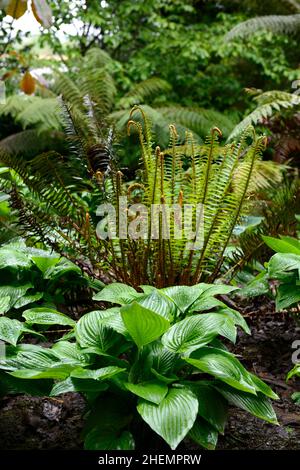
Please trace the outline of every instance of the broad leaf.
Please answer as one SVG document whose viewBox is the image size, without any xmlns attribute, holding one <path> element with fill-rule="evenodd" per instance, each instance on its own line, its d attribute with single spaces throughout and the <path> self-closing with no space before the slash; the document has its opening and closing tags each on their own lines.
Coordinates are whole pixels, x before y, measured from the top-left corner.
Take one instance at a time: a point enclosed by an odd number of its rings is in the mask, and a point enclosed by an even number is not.
<svg viewBox="0 0 300 470">
<path fill-rule="evenodd" d="M 18 340 L 20 336 L 24 333 L 29 333 L 35 335 L 41 336 L 39 333 L 26 327 L 24 323 L 19 322 L 18 320 L 12 319 L 5 317 L 0 317 L 0 339 L 12 345 L 16 346 Z"/>
<path fill-rule="evenodd" d="M 5 297 L 0 298 L 0 315 L 1 315 L 9 311 L 10 307 L 10 298 L 9 296 L 5 296 Z"/>
<path fill-rule="evenodd" d="M 140 400 L 137 409 L 139 413 L 145 422 L 170 445 L 170 447 L 174 450 L 187 434 L 193 426 L 196 419 L 198 408 L 198 401 L 194 394 L 188 388 L 173 388 L 158 406 L 144 400 Z"/>
<path fill-rule="evenodd" d="M 68 377 L 67 379 L 60 381 L 53 386 L 50 393 L 50 396 L 56 396 L 64 393 L 75 392 L 99 392 L 107 390 L 109 384 L 91 379 L 92 380 L 86 379 L 79 379 Z"/>
<path fill-rule="evenodd" d="M 105 352 L 113 346 L 118 338 L 118 334 L 107 326 L 102 324 L 101 320 L 109 315 L 104 311 L 94 311 L 84 315 L 77 323 L 75 329 L 75 335 L 78 342 L 80 346 L 85 348 L 92 347 L 98 348 L 100 351 Z"/>
<path fill-rule="evenodd" d="M 28 323 L 32 324 L 51 325 L 62 325 L 73 326 L 77 323 L 73 319 L 55 310 L 47 308 L 42 307 L 40 308 L 34 308 L 24 311 L 22 315 Z"/>
<path fill-rule="evenodd" d="M 164 347 L 176 353 L 180 353 L 189 354 L 193 351 L 207 344 L 217 335 L 224 325 L 226 318 L 219 314 L 206 314 L 193 315 L 175 324 L 166 332 L 162 338 L 162 342 Z"/>
<path fill-rule="evenodd" d="M 77 368 L 72 371 L 70 375 L 72 378 L 83 379 L 90 379 L 102 381 L 102 380 L 106 380 L 126 370 L 115 366 L 107 366 L 109 367 L 104 367 L 99 369 L 93 370 L 89 369 L 85 369 L 81 367 Z"/>
<path fill-rule="evenodd" d="M 125 284 L 117 283 L 112 283 L 103 288 L 102 290 L 93 296 L 93 300 L 110 302 L 116 304 L 123 305 L 131 303 L 135 299 L 143 295 L 143 294 L 139 293 L 133 288 Z"/>
<path fill-rule="evenodd" d="M 251 377 L 251 376 L 235 356 L 230 353 L 217 348 L 203 347 L 203 348 L 193 353 L 193 358 L 184 358 L 185 361 L 203 372 L 210 374 L 235 388 L 251 393 L 256 394 L 256 389 Z"/>
<path fill-rule="evenodd" d="M 276 311 L 278 311 L 290 308 L 290 307 L 295 306 L 300 302 L 300 284 L 296 286 L 296 283 L 293 283 L 289 284 L 283 284 L 278 287 L 275 302 L 276 300 Z"/>
<path fill-rule="evenodd" d="M 202 447 L 209 450 L 214 450 L 217 444 L 218 438 L 218 431 L 213 427 L 206 421 L 198 417 L 188 435 L 192 440 Z"/>
<path fill-rule="evenodd" d="M 278 424 L 276 416 L 271 404 L 270 400 L 261 394 L 254 396 L 239 390 L 235 390 L 228 386 L 224 384 L 220 383 L 220 384 L 215 385 L 218 391 L 233 405 L 243 409 L 247 411 L 253 415 L 270 423 L 274 424 Z"/>
<path fill-rule="evenodd" d="M 152 380 L 154 381 L 149 381 L 141 383 L 136 384 L 130 383 L 125 384 L 126 388 L 134 394 L 148 401 L 156 404 L 160 404 L 163 399 L 164 399 L 168 392 L 168 388 L 166 384 L 161 382 L 157 380 Z"/>
<path fill-rule="evenodd" d="M 292 253 L 298 255 L 300 255 L 300 242 L 292 238 L 288 237 L 283 237 L 280 239 L 275 238 L 267 236 L 262 236 L 262 237 L 264 241 L 270 248 L 279 253 Z"/>
<path fill-rule="evenodd" d="M 131 433 L 127 431 L 123 431 L 121 434 L 108 429 L 104 431 L 100 426 L 91 430 L 87 435 L 84 442 L 84 448 L 88 450 L 135 450 L 135 444 L 134 439 Z"/>
<path fill-rule="evenodd" d="M 198 414 L 212 426 L 220 433 L 224 433 L 225 426 L 227 419 L 227 406 L 226 402 L 218 392 L 207 382 L 201 381 L 203 382 L 190 383 L 188 384 L 192 391 L 194 393 L 198 400 L 199 405 Z"/>
<path fill-rule="evenodd" d="M 136 301 L 131 304 L 121 308 L 121 316 L 126 327 L 132 338 L 139 348 L 157 339 L 169 328 L 170 324 L 165 318 L 146 308 L 140 305 Z"/>
</svg>

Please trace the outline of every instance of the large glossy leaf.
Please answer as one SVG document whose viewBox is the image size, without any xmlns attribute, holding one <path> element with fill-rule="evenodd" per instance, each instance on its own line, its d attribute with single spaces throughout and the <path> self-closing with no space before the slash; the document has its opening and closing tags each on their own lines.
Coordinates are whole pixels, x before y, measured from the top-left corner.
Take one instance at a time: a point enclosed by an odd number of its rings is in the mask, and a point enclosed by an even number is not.
<svg viewBox="0 0 300 470">
<path fill-rule="evenodd" d="M 0 298 L 5 297 L 10 297 L 10 308 L 12 308 L 18 301 L 18 300 L 26 294 L 28 290 L 35 286 L 29 283 L 26 284 L 13 286 L 15 285 L 4 285 L 0 286 Z"/>
<path fill-rule="evenodd" d="M 39 333 L 26 327 L 24 323 L 17 321 L 19 320 L 12 319 L 5 317 L 0 317 L 0 339 L 6 342 L 15 346 L 20 336 L 24 333 L 29 333 L 33 335 L 40 335 Z"/>
<path fill-rule="evenodd" d="M 184 358 L 185 361 L 203 372 L 210 374 L 235 388 L 255 394 L 256 390 L 255 386 L 252 380 L 251 376 L 235 356 L 230 353 L 220 349 L 207 347 L 203 347 L 203 348 L 193 353 L 193 357 L 188 358 Z"/>
<path fill-rule="evenodd" d="M 176 311 L 176 307 L 172 301 L 161 291 L 154 289 L 150 294 L 137 299 L 137 302 L 144 307 L 151 310 L 170 321 L 172 320 L 174 316 Z"/>
<path fill-rule="evenodd" d="M 79 379 L 90 379 L 102 381 L 102 380 L 106 380 L 126 370 L 115 366 L 107 366 L 109 367 L 105 367 L 98 369 L 93 370 L 89 369 L 85 369 L 81 367 L 75 369 L 70 373 L 71 377 Z"/>
<path fill-rule="evenodd" d="M 296 270 L 300 270 L 300 256 L 295 254 L 288 254 L 276 253 L 270 260 L 268 266 L 268 273 L 270 278 L 279 279 L 285 280 L 286 275 L 285 272 Z"/>
<path fill-rule="evenodd" d="M 52 350 L 35 345 L 27 344 L 21 344 L 16 347 L 12 349 L 6 348 L 6 355 L 5 359 L 1 363 L 1 368 L 8 370 L 30 369 L 40 371 L 46 370 L 52 367 L 57 366 L 61 364 L 61 360 Z"/>
<path fill-rule="evenodd" d="M 39 308 L 34 308 L 24 311 L 22 315 L 28 323 L 32 324 L 51 325 L 56 325 L 54 324 L 60 325 L 73 326 L 77 323 L 73 319 L 55 310 L 48 308 L 41 307 Z"/>
<path fill-rule="evenodd" d="M 50 268 L 51 268 L 57 264 L 60 260 L 60 257 L 48 256 L 33 256 L 32 259 L 33 262 L 43 274 Z"/>
<path fill-rule="evenodd" d="M 264 241 L 270 248 L 279 253 L 292 253 L 298 255 L 300 255 L 300 243 L 298 240 L 288 237 L 284 237 L 280 239 L 275 238 L 267 236 L 262 236 L 262 237 Z"/>
<path fill-rule="evenodd" d="M 154 380 L 136 384 L 130 383 L 125 384 L 126 388 L 134 394 L 148 401 L 156 404 L 160 404 L 163 399 L 164 399 L 168 392 L 168 388 L 166 384 L 161 382 L 157 380 Z"/>
<path fill-rule="evenodd" d="M 189 354 L 193 351 L 209 343 L 220 332 L 226 321 L 226 317 L 221 315 L 208 313 L 206 314 L 193 315 L 175 324 L 166 332 L 162 338 L 162 342 L 164 347 L 176 353 L 180 353 Z"/>
<path fill-rule="evenodd" d="M 18 378 L 27 379 L 53 379 L 62 380 L 68 377 L 72 371 L 76 366 L 72 364 L 52 364 L 52 366 L 46 369 L 42 370 L 28 368 L 22 369 L 18 369 L 8 373 L 11 375 Z"/>
<path fill-rule="evenodd" d="M 276 305 L 276 311 L 281 311 L 279 310 L 287 309 L 293 306 L 296 306 L 300 301 L 300 282 L 298 286 L 295 281 L 288 284 L 283 284 L 279 286 L 277 290 L 277 294 L 275 299 Z"/>
<path fill-rule="evenodd" d="M 215 385 L 218 391 L 232 404 L 247 411 L 253 415 L 257 417 L 273 424 L 278 424 L 276 416 L 271 404 L 270 400 L 263 395 L 259 394 L 255 396 L 242 391 L 233 389 L 225 384 L 220 383 L 217 385 Z"/>
<path fill-rule="evenodd" d="M 29 304 L 36 302 L 41 299 L 43 298 L 44 294 L 43 292 L 38 292 L 40 293 L 28 294 L 24 295 L 24 296 L 19 298 L 14 304 L 14 308 L 17 309 L 21 308 Z"/>
<path fill-rule="evenodd" d="M 198 414 L 203 418 L 220 433 L 224 433 L 225 426 L 227 419 L 227 403 L 222 397 L 208 382 L 202 381 L 203 382 L 190 383 L 189 386 L 197 398 L 199 405 Z"/>
<path fill-rule="evenodd" d="M 170 324 L 165 318 L 146 308 L 140 305 L 136 302 L 126 306 L 121 307 L 121 316 L 126 327 L 132 338 L 139 348 L 157 339 L 169 328 Z"/>
<path fill-rule="evenodd" d="M 294 376 L 297 375 L 295 376 L 300 376 L 300 364 L 296 364 L 291 371 L 290 370 L 287 376 L 287 380 L 288 380 Z"/>
<path fill-rule="evenodd" d="M 112 283 L 103 288 L 102 290 L 93 296 L 93 300 L 101 301 L 105 301 L 121 305 L 129 304 L 130 303 L 137 298 L 142 296 L 143 294 L 139 293 L 133 288 L 125 284 L 119 283 Z"/>
<path fill-rule="evenodd" d="M 75 335 L 78 342 L 80 346 L 85 348 L 92 347 L 98 348 L 100 351 L 105 352 L 115 343 L 118 337 L 117 333 L 107 326 L 102 324 L 101 320 L 109 315 L 104 311 L 94 311 L 85 315 L 80 319 L 76 325 L 75 330 Z"/>
<path fill-rule="evenodd" d="M 129 337 L 130 339 L 130 336 L 124 324 L 120 311 L 120 307 L 112 307 L 114 308 L 106 309 L 106 312 L 105 310 L 107 316 L 101 319 L 101 324 L 110 328 L 128 338 Z"/>
<path fill-rule="evenodd" d="M 89 365 L 91 362 L 91 358 L 90 354 L 85 353 L 76 343 L 71 343 L 67 341 L 59 341 L 52 346 L 51 351 L 64 362 L 68 362 L 73 364 L 77 364 L 81 366 Z"/>
<path fill-rule="evenodd" d="M 218 431 L 213 427 L 206 421 L 198 417 L 188 435 L 192 440 L 202 447 L 209 450 L 214 450 L 217 444 L 218 438 Z"/>
<path fill-rule="evenodd" d="M 89 432 L 86 437 L 84 443 L 84 448 L 88 450 L 135 450 L 135 444 L 134 439 L 132 435 L 129 431 L 124 431 L 120 433 L 115 432 L 110 430 L 104 430 L 100 427 L 96 427 Z"/>
<path fill-rule="evenodd" d="M 9 311 L 10 307 L 10 298 L 9 296 L 5 296 L 5 297 L 0 298 L 0 315 L 1 315 Z"/>
<path fill-rule="evenodd" d="M 147 424 L 168 443 L 173 450 L 175 449 L 188 433 L 193 426 L 196 419 L 198 408 L 198 401 L 194 394 L 187 388 L 173 388 L 158 406 L 154 404 L 141 399 L 137 407 L 139 413 Z"/>
<path fill-rule="evenodd" d="M 99 393 L 108 389 L 109 385 L 108 383 L 97 381 L 99 380 L 87 379 L 80 379 L 69 377 L 66 379 L 60 381 L 53 386 L 50 393 L 50 396 L 56 396 L 64 393 L 75 392 L 94 392 Z"/>
<path fill-rule="evenodd" d="M 16 249 L 12 248 L 9 246 L 5 246 L 0 249 L 0 269 L 10 267 L 25 268 L 29 268 L 32 264 L 30 258 L 25 254 L 23 252 Z"/>
</svg>

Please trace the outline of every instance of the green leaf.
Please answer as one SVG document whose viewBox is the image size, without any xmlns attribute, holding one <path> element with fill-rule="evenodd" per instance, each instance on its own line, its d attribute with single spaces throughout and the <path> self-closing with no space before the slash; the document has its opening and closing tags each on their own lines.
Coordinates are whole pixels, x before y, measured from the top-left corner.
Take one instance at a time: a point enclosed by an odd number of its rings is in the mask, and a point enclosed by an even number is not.
<svg viewBox="0 0 300 470">
<path fill-rule="evenodd" d="M 109 315 L 104 311 L 94 311 L 84 315 L 77 323 L 75 327 L 75 335 L 76 339 L 81 347 L 85 348 L 92 347 L 97 347 L 100 351 L 105 352 L 111 348 L 115 343 L 119 336 L 117 333 L 107 326 L 102 324 L 101 320 Z"/>
<path fill-rule="evenodd" d="M 182 358 L 187 362 L 203 372 L 210 374 L 237 389 L 246 391 L 250 393 L 256 394 L 256 389 L 252 380 L 251 376 L 238 360 L 237 360 L 235 356 L 230 353 L 220 349 L 207 347 L 203 347 L 203 348 L 193 353 L 194 358 Z"/>
<path fill-rule="evenodd" d="M 277 290 L 277 294 L 275 299 L 276 305 L 276 311 L 287 309 L 295 305 L 296 306 L 300 301 L 300 284 L 298 287 L 296 284 L 292 283 L 290 284 L 283 284 L 279 286 Z"/>
<path fill-rule="evenodd" d="M 10 298 L 9 296 L 5 296 L 5 297 L 0 298 L 0 315 L 5 313 L 9 311 L 10 307 Z"/>
<path fill-rule="evenodd" d="M 113 431 L 107 430 L 103 431 L 100 427 L 96 427 L 89 432 L 86 437 L 84 443 L 84 448 L 87 450 L 135 450 L 135 444 L 134 439 L 131 433 L 127 431 L 124 431 L 120 434 Z"/>
<path fill-rule="evenodd" d="M 49 308 L 42 307 L 38 308 L 34 308 L 24 311 L 22 315 L 28 323 L 32 324 L 49 325 L 64 325 L 73 326 L 77 323 L 68 316 Z"/>
<path fill-rule="evenodd" d="M 183 320 L 175 324 L 166 332 L 162 338 L 162 343 L 164 347 L 176 353 L 180 353 L 189 354 L 193 351 L 207 344 L 217 335 L 224 325 L 226 319 L 224 316 L 213 313 L 213 314 L 207 313 L 209 314 L 204 314 L 194 315 Z"/>
<path fill-rule="evenodd" d="M 75 343 L 69 343 L 71 342 L 61 340 L 52 346 L 51 351 L 64 362 L 68 362 L 73 364 L 77 364 L 81 366 L 89 365 L 91 362 L 91 357 Z"/>
<path fill-rule="evenodd" d="M 136 409 L 139 413 L 145 422 L 170 445 L 171 449 L 175 449 L 188 433 L 193 426 L 196 419 L 198 408 L 198 401 L 194 394 L 187 388 L 175 388 L 170 390 L 166 397 L 162 401 L 159 406 L 141 399 Z"/>
<path fill-rule="evenodd" d="M 153 290 L 150 294 L 142 297 L 137 300 L 138 303 L 144 307 L 156 313 L 170 321 L 173 319 L 176 312 L 176 307 L 172 301 L 161 291 L 157 290 Z"/>
<path fill-rule="evenodd" d="M 198 415 L 203 418 L 220 433 L 223 434 L 225 429 L 225 425 L 227 420 L 227 405 L 225 401 L 219 393 L 207 382 L 201 381 L 203 382 L 190 383 L 188 384 L 192 391 L 198 399 L 199 407 L 198 411 Z"/>
<path fill-rule="evenodd" d="M 101 392 L 107 390 L 109 386 L 109 384 L 91 379 L 92 380 L 86 379 L 79 379 L 68 377 L 68 378 L 57 383 L 51 388 L 50 396 L 56 396 L 64 393 L 75 392 Z"/>
<path fill-rule="evenodd" d="M 4 317 L 0 317 L 0 339 L 12 345 L 16 346 L 18 340 L 20 336 L 24 333 L 29 333 L 34 335 L 43 336 L 36 332 L 28 328 L 22 323 L 17 320 Z"/>
<path fill-rule="evenodd" d="M 292 370 L 290 371 L 289 372 L 287 376 L 287 380 L 288 380 L 294 376 L 297 375 L 295 376 L 300 376 L 300 364 L 296 364 Z"/>
<path fill-rule="evenodd" d="M 263 239 L 267 246 L 268 246 L 273 250 L 279 253 L 292 253 L 298 255 L 300 255 L 300 242 L 292 238 L 288 237 L 283 237 L 280 239 L 275 238 L 267 236 L 262 236 Z"/>
<path fill-rule="evenodd" d="M 27 294 L 17 300 L 14 305 L 14 308 L 17 309 L 24 307 L 26 305 L 36 302 L 41 299 L 43 298 L 44 294 L 43 292 L 38 292 L 40 293 L 31 294 Z"/>
<path fill-rule="evenodd" d="M 50 368 L 42 370 L 28 369 L 30 368 L 24 369 L 19 369 L 8 373 L 15 377 L 25 379 L 53 379 L 62 380 L 69 376 L 72 371 L 77 365 L 71 364 L 54 364 Z"/>
<path fill-rule="evenodd" d="M 51 268 L 57 264 L 60 260 L 61 259 L 60 257 L 46 256 L 33 256 L 32 259 L 33 262 L 43 274 L 50 268 Z"/>
<path fill-rule="evenodd" d="M 285 272 L 296 270 L 300 270 L 300 256 L 293 254 L 285 254 L 277 253 L 271 258 L 268 264 L 268 274 L 271 279 L 281 279 L 285 280 L 286 275 Z"/>
<path fill-rule="evenodd" d="M 0 298 L 6 297 L 10 297 L 10 308 L 11 308 L 18 302 L 20 298 L 24 296 L 28 290 L 34 287 L 32 284 L 28 283 L 28 284 L 16 286 L 12 285 L 4 285 L 0 286 Z"/>
<path fill-rule="evenodd" d="M 214 450 L 217 444 L 218 438 L 218 431 L 213 427 L 206 421 L 198 417 L 188 435 L 192 440 L 202 447 L 209 450 Z"/>
<path fill-rule="evenodd" d="M 296 404 L 299 405 L 300 405 L 300 392 L 296 392 L 294 393 L 293 393 L 291 397 Z"/>
<path fill-rule="evenodd" d="M 93 297 L 93 300 L 100 301 L 104 301 L 113 303 L 121 305 L 129 304 L 135 299 L 145 294 L 139 293 L 133 288 L 125 284 L 119 283 L 112 283 L 103 288 L 100 292 L 96 293 Z"/>
<path fill-rule="evenodd" d="M 216 386 L 217 389 L 231 404 L 247 411 L 253 415 L 270 423 L 274 424 L 278 424 L 276 416 L 272 406 L 270 400 L 263 395 L 259 394 L 255 396 L 239 390 L 235 390 L 228 386 L 219 382 Z"/>
<path fill-rule="evenodd" d="M 130 383 L 125 383 L 125 387 L 134 394 L 146 400 L 156 404 L 160 404 L 165 397 L 168 392 L 168 388 L 166 384 L 161 382 L 157 380 L 153 380 L 145 382 L 136 384 Z"/>
<path fill-rule="evenodd" d="M 26 268 L 30 268 L 32 265 L 30 258 L 27 254 L 21 253 L 23 252 L 16 249 L 4 246 L 0 250 L 0 269 L 1 269 L 9 267 Z"/>
<path fill-rule="evenodd" d="M 115 366 L 107 366 L 109 367 L 104 367 L 99 369 L 93 370 L 89 369 L 85 369 L 81 367 L 77 368 L 73 370 L 72 371 L 70 375 L 72 378 L 83 379 L 90 379 L 102 381 L 102 380 L 106 380 L 126 370 Z"/>
<path fill-rule="evenodd" d="M 121 315 L 125 325 L 132 338 L 139 348 L 157 339 L 169 328 L 170 324 L 165 318 L 146 308 L 140 305 L 136 301 L 131 304 L 121 308 Z"/>
<path fill-rule="evenodd" d="M 257 376 L 251 373 L 250 373 L 253 384 L 254 383 L 256 390 L 262 393 L 268 397 L 274 399 L 274 400 L 278 400 L 279 398 L 277 394 L 264 382 Z"/>
</svg>

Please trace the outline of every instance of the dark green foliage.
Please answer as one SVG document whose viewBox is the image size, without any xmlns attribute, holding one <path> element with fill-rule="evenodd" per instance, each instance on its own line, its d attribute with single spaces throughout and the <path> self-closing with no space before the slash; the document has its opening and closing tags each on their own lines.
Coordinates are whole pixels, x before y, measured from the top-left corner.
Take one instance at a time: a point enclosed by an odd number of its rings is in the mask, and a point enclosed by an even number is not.
<svg viewBox="0 0 300 470">
<path fill-rule="evenodd" d="M 184 438 L 194 440 L 201 448 L 214 449 L 217 443 L 218 434 L 224 432 L 229 402 L 272 424 L 278 423 L 269 399 L 279 398 L 263 381 L 246 370 L 239 360 L 215 340 L 220 335 L 235 342 L 237 325 L 249 332 L 247 325 L 238 312 L 228 308 L 213 296 L 230 291 L 234 288 L 222 285 L 199 284 L 192 287 L 177 286 L 159 290 L 149 286 L 143 286 L 144 293 L 138 292 L 128 286 L 115 283 L 104 288 L 95 298 L 120 305 L 106 310 L 99 310 L 88 313 L 69 329 L 74 332 L 76 342 L 70 342 L 63 339 L 50 348 L 25 344 L 16 345 L 16 337 L 22 335 L 22 328 L 33 328 L 40 324 L 66 324 L 66 318 L 57 312 L 41 312 L 38 319 L 33 315 L 29 318 L 29 311 L 23 313 L 27 323 L 13 323 L 9 319 L 6 326 L 0 321 L 0 335 L 8 344 L 5 356 L 0 359 L 0 368 L 6 372 L 3 383 L 11 391 L 25 390 L 29 393 L 39 393 L 44 382 L 53 384 L 49 396 L 56 396 L 68 392 L 79 392 L 87 399 L 88 411 L 84 435 L 85 449 L 102 450 L 116 449 L 128 450 L 144 448 L 149 433 L 154 431 L 174 450 Z M 32 378 L 33 388 L 28 387 Z M 213 309 L 208 313 L 202 312 Z"/>
</svg>

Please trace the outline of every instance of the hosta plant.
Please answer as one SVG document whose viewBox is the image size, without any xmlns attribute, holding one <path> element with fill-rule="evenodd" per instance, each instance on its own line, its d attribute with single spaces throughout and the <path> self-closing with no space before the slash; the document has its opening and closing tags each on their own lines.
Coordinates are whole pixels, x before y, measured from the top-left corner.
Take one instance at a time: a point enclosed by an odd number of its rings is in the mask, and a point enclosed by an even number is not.
<svg viewBox="0 0 300 470">
<path fill-rule="evenodd" d="M 82 299 L 87 298 L 93 295 L 88 291 L 92 287 L 101 286 L 101 283 L 96 283 L 83 274 L 79 267 L 60 255 L 52 251 L 27 246 L 23 239 L 16 239 L 0 246 L 0 315 L 10 312 L 16 315 L 22 312 L 25 308 L 42 306 L 47 304 L 48 306 L 62 304 L 68 304 L 74 302 L 80 295 Z"/>
<path fill-rule="evenodd" d="M 282 236 L 278 238 L 263 236 L 262 238 L 268 247 L 277 252 L 271 258 L 262 271 L 244 288 L 238 292 L 244 296 L 255 296 L 265 294 L 270 294 L 275 297 L 276 309 L 278 311 L 295 307 L 299 304 L 300 300 L 300 241 L 288 236 Z"/>
<path fill-rule="evenodd" d="M 218 433 L 224 433 L 229 405 L 237 406 L 272 424 L 278 423 L 269 399 L 278 398 L 271 389 L 255 375 L 247 371 L 237 357 L 226 349 L 220 340 L 220 336 L 234 342 L 239 325 L 249 334 L 247 325 L 239 313 L 229 308 L 214 296 L 230 292 L 234 288 L 222 285 L 200 284 L 193 286 L 175 286 L 159 290 L 149 286 L 142 286 L 140 293 L 130 286 L 114 283 L 104 288 L 95 298 L 116 306 L 87 313 L 76 323 L 59 313 L 24 311 L 25 324 L 7 319 L 0 326 L 2 337 L 8 344 L 0 364 L 2 371 L 2 382 L 6 387 L 6 391 L 22 391 L 55 397 L 67 392 L 79 392 L 86 398 L 88 409 L 84 433 L 85 449 L 116 449 L 123 450 L 164 445 L 162 440 L 153 441 L 155 435 L 160 437 L 174 450 L 186 438 L 207 449 L 216 448 Z M 50 348 L 29 344 L 17 344 L 17 340 L 25 333 L 24 328 L 38 328 L 44 324 L 54 324 L 69 325 L 68 339 L 64 337 Z"/>
</svg>

